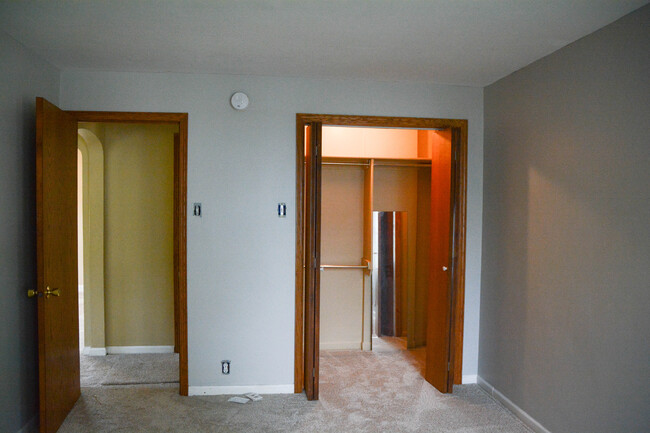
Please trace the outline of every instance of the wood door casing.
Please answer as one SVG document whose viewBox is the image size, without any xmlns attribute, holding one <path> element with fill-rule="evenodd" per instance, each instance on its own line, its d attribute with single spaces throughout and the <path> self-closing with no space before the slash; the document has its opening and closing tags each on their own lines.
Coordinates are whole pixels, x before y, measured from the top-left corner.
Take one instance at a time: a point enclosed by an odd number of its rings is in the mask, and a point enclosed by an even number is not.
<svg viewBox="0 0 650 433">
<path fill-rule="evenodd" d="M 173 192 L 173 244 L 177 245 L 179 241 L 179 204 L 181 200 L 180 193 L 180 186 L 178 181 L 180 169 L 180 133 L 174 133 L 173 145 L 174 149 L 173 166 L 174 175 Z M 174 302 L 174 352 L 179 354 L 180 348 L 180 303 L 179 299 L 180 295 L 179 290 L 180 284 L 179 279 L 180 275 L 179 258 L 179 253 L 178 248 L 173 248 L 173 288 L 174 292 L 173 296 Z"/>
<path fill-rule="evenodd" d="M 42 98 L 36 98 L 36 172 L 37 284 L 38 298 L 39 408 L 41 433 L 56 432 L 79 397 L 80 393 L 77 256 L 77 123 L 75 118 Z M 44 296 L 43 292 L 48 288 L 60 290 L 60 296 Z"/>
<path fill-rule="evenodd" d="M 454 130 L 453 145 L 458 159 L 453 169 L 456 186 L 453 193 L 454 210 L 453 215 L 454 221 L 452 239 L 454 247 L 453 265 L 450 270 L 453 277 L 450 282 L 452 294 L 451 331 L 453 338 L 450 342 L 451 374 L 448 378 L 458 385 L 462 382 L 463 334 L 466 234 L 468 125 L 466 119 L 443 119 L 403 117 L 316 114 L 296 113 L 296 203 L 303 203 L 305 198 L 304 183 L 304 166 L 305 160 L 304 149 L 305 125 L 315 122 L 325 125 L 341 126 L 376 127 L 446 130 Z M 294 375 L 294 392 L 301 392 L 305 387 L 304 361 L 307 355 L 306 341 L 307 335 L 303 332 L 307 310 L 304 281 L 303 256 L 305 248 L 303 234 L 305 229 L 303 218 L 305 209 L 298 205 L 296 211 L 295 331 L 294 358 L 295 362 Z"/>
</svg>

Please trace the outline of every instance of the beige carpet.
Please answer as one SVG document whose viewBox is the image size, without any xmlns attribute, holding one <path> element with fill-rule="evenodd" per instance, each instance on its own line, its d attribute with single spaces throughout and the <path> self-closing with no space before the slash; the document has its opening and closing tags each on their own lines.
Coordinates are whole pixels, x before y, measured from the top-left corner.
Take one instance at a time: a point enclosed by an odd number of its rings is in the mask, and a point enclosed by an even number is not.
<svg viewBox="0 0 650 433">
<path fill-rule="evenodd" d="M 265 395 L 263 400 L 242 405 L 227 402 L 228 396 L 179 397 L 177 385 L 155 385 L 128 387 L 105 386 L 82 389 L 82 396 L 60 430 L 61 433 L 76 432 L 432 432 L 484 433 L 493 432 L 529 433 L 528 429 L 517 419 L 475 385 L 456 386 L 452 395 L 440 394 L 420 377 L 418 361 L 407 352 L 398 350 L 388 350 L 371 353 L 357 351 L 323 352 L 321 359 L 321 400 L 308 402 L 303 394 Z"/>
</svg>

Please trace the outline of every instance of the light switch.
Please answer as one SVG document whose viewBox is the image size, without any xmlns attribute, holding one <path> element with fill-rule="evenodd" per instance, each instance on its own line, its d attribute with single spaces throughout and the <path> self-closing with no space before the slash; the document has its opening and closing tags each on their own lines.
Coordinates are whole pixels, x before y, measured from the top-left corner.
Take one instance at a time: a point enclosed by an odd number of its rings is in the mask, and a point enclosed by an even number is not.
<svg viewBox="0 0 650 433">
<path fill-rule="evenodd" d="M 201 217 L 202 216 L 201 207 L 202 207 L 201 203 L 193 203 L 193 216 Z"/>
<path fill-rule="evenodd" d="M 286 203 L 278 203 L 278 215 L 281 219 L 282 218 L 286 217 L 286 207 L 287 209 Z"/>
</svg>

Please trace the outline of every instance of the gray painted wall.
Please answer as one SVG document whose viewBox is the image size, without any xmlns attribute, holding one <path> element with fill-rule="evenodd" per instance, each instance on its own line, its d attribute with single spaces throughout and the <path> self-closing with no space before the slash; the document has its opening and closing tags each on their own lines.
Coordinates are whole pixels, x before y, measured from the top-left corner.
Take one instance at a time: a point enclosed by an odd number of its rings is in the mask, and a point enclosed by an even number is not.
<svg viewBox="0 0 650 433">
<path fill-rule="evenodd" d="M 54 103 L 58 102 L 59 74 L 58 70 L 34 56 L 21 45 L 5 33 L 0 30 L 0 244 L 0 315 L 2 322 L 0 329 L 0 432 L 17 432 L 36 415 L 38 410 L 38 372 L 36 334 L 36 301 L 26 297 L 27 289 L 36 289 L 35 228 L 35 96 L 43 96 Z"/>
<path fill-rule="evenodd" d="M 173 111 L 189 113 L 189 153 L 188 202 L 203 202 L 203 218 L 188 216 L 188 290 L 189 386 L 293 385 L 295 210 L 295 115 L 299 112 L 401 116 L 466 118 L 469 126 L 469 150 L 467 291 L 465 321 L 464 372 L 472 376 L 477 370 L 482 198 L 483 89 L 414 83 L 211 75 L 92 72 L 64 71 L 61 78 L 61 103 L 63 108 L 72 110 Z M 248 92 L 251 102 L 247 110 L 238 113 L 229 106 L 229 97 L 237 90 Z M 221 359 L 232 360 L 232 373 L 227 376 L 221 375 L 219 367 Z M 279 219 L 275 213 L 278 201 L 288 204 L 288 218 Z"/>
<path fill-rule="evenodd" d="M 650 184 L 650 5 L 485 88 L 484 202 L 479 375 L 552 432 L 631 432 L 650 431 Z"/>
</svg>

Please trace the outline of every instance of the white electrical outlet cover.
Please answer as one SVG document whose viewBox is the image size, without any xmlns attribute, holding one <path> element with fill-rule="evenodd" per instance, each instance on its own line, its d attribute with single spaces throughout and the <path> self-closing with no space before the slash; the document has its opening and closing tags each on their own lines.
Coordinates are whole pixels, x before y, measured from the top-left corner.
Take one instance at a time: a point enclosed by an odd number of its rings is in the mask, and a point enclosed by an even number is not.
<svg viewBox="0 0 650 433">
<path fill-rule="evenodd" d="M 246 404 L 249 400 L 249 399 L 237 396 L 234 397 L 231 397 L 231 398 L 227 400 L 230 402 L 242 404 Z"/>
<path fill-rule="evenodd" d="M 263 397 L 260 395 L 256 393 L 248 393 L 244 395 L 249 398 L 249 399 L 253 401 L 257 401 L 262 400 Z"/>
</svg>

